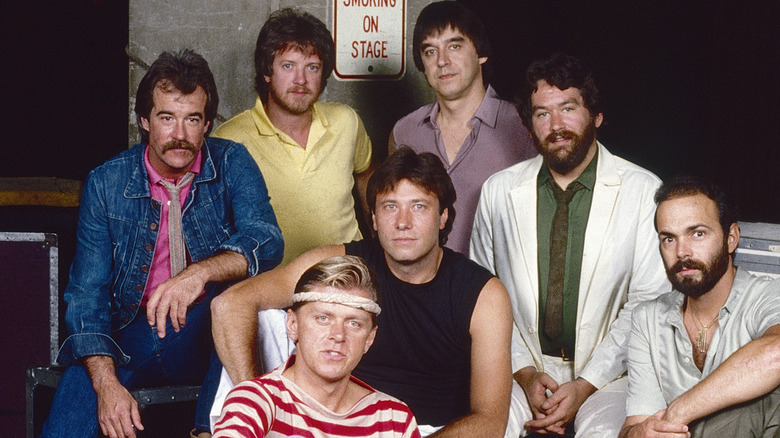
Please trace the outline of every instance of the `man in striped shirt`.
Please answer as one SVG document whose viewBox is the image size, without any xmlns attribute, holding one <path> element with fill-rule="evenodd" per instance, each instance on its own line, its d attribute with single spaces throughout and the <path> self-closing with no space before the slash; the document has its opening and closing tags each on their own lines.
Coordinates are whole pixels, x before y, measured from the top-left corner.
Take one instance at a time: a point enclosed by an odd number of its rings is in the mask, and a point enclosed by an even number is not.
<svg viewBox="0 0 780 438">
<path fill-rule="evenodd" d="M 284 364 L 269 374 L 240 383 L 230 392 L 214 431 L 214 437 L 335 437 L 420 437 L 415 418 L 406 404 L 369 386 L 350 374 L 373 343 L 377 329 L 376 318 L 380 311 L 375 279 L 359 256 L 339 256 L 325 259 L 305 271 L 295 288 L 292 307 L 288 310 L 287 325 L 288 336 L 296 343 L 297 352 Z"/>
</svg>

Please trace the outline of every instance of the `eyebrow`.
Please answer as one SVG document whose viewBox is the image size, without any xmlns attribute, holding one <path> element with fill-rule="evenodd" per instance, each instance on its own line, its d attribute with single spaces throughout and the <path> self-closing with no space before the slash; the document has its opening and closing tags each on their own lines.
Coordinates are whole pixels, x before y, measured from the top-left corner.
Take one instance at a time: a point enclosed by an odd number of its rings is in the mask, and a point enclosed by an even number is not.
<svg viewBox="0 0 780 438">
<path fill-rule="evenodd" d="M 430 204 L 432 201 L 428 199 L 424 198 L 416 198 L 408 200 L 409 203 L 421 203 Z M 398 203 L 401 201 L 395 198 L 389 198 L 378 202 L 382 203 L 380 204 L 393 203 Z"/>
<path fill-rule="evenodd" d="M 448 44 L 452 42 L 463 42 L 465 41 L 465 37 L 458 35 L 459 36 L 454 36 L 449 38 L 444 41 L 445 44 Z M 425 42 L 428 40 L 424 40 L 421 44 L 421 49 L 424 49 L 433 46 L 433 44 L 429 42 Z"/>
<path fill-rule="evenodd" d="M 698 223 L 688 227 L 683 231 L 687 233 L 694 231 L 700 228 L 704 228 L 704 229 L 712 231 L 714 229 L 709 226 L 703 223 Z M 673 233 L 668 231 L 659 231 L 658 234 L 664 236 L 674 236 L 677 235 Z"/>
<path fill-rule="evenodd" d="M 567 98 L 567 99 L 560 103 L 555 105 L 552 106 L 555 106 L 560 107 L 573 104 L 575 105 L 582 106 L 575 98 Z M 535 111 L 539 109 L 545 109 L 549 107 L 547 106 L 537 105 L 533 105 L 532 107 L 532 111 Z"/>
<path fill-rule="evenodd" d="M 184 117 L 191 117 L 196 116 L 194 117 L 204 118 L 204 114 L 201 112 L 193 112 L 188 114 Z M 160 110 L 154 114 L 158 116 L 161 115 L 173 115 L 175 114 L 171 111 L 165 110 Z"/>
</svg>

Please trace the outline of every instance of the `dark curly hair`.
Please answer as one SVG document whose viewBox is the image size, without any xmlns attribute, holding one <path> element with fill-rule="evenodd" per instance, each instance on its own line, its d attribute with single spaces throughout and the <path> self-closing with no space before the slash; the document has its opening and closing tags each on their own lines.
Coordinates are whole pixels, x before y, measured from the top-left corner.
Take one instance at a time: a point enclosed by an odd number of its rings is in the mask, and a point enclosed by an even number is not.
<svg viewBox="0 0 780 438">
<path fill-rule="evenodd" d="M 543 80 L 561 90 L 573 87 L 579 89 L 582 95 L 585 107 L 589 110 L 590 114 L 594 116 L 602 112 L 599 92 L 592 75 L 591 71 L 585 63 L 575 57 L 558 52 L 547 59 L 534 61 L 526 70 L 526 82 L 523 90 L 517 100 L 518 111 L 524 124 L 528 129 L 532 131 L 531 119 L 532 111 L 531 96 L 538 88 L 538 81 Z"/>
</svg>

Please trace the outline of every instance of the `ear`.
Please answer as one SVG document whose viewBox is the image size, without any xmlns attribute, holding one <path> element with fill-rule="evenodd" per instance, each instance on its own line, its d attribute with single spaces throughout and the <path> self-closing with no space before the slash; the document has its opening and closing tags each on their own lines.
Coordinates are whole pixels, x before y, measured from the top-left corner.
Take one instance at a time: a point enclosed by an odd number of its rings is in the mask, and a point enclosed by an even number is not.
<svg viewBox="0 0 780 438">
<path fill-rule="evenodd" d="M 448 208 L 445 208 L 441 214 L 440 219 L 440 224 L 439 229 L 442 230 L 445 228 L 448 218 Z"/>
<path fill-rule="evenodd" d="M 271 81 L 271 77 L 266 75 L 263 75 L 263 77 L 266 83 L 270 83 Z"/>
<path fill-rule="evenodd" d="M 363 354 L 367 353 L 370 347 L 373 345 L 375 338 L 378 326 L 374 325 L 374 326 L 369 333 L 368 337 L 367 337 Z"/>
<path fill-rule="evenodd" d="M 288 336 L 294 342 L 298 342 L 297 325 L 297 316 L 293 310 L 289 309 L 288 308 L 287 313 L 286 327 Z"/>
<path fill-rule="evenodd" d="M 150 131 L 150 124 L 148 119 L 143 117 L 140 118 L 142 128 L 148 132 Z"/>
<path fill-rule="evenodd" d="M 377 227 L 376 213 L 375 212 L 371 214 L 372 222 L 372 224 L 374 232 L 378 232 Z"/>
<path fill-rule="evenodd" d="M 485 63 L 488 59 L 488 57 L 479 57 L 478 60 L 479 64 L 481 65 Z"/>
<path fill-rule="evenodd" d="M 737 247 L 739 242 L 740 236 L 740 231 L 737 223 L 732 223 L 729 228 L 729 232 L 727 236 L 727 240 L 728 250 L 729 254 L 733 254 Z"/>
<path fill-rule="evenodd" d="M 603 113 L 599 113 L 593 118 L 594 122 L 594 125 L 597 129 L 602 124 L 603 120 Z"/>
<path fill-rule="evenodd" d="M 203 132 L 204 137 L 208 131 L 209 127 L 211 122 L 210 121 L 206 121 L 204 125 Z"/>
</svg>

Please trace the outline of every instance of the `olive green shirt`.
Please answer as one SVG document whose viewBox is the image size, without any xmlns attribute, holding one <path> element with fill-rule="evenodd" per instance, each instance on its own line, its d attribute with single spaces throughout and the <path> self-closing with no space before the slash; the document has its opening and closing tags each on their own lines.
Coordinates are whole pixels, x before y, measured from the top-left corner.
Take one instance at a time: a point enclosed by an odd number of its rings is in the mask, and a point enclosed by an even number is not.
<svg viewBox="0 0 780 438">
<path fill-rule="evenodd" d="M 580 176 L 576 179 L 583 187 L 574 194 L 569 204 L 569 216 L 563 292 L 563 323 L 562 334 L 552 341 L 544 333 L 545 315 L 550 259 L 550 249 L 552 222 L 557 207 L 557 203 L 552 189 L 547 182 L 552 176 L 546 164 L 542 165 L 537 178 L 537 231 L 538 253 L 539 287 L 539 336 L 543 354 L 560 357 L 562 347 L 573 357 L 576 334 L 576 321 L 578 302 L 579 283 L 585 235 L 596 178 L 597 153 Z"/>
</svg>

